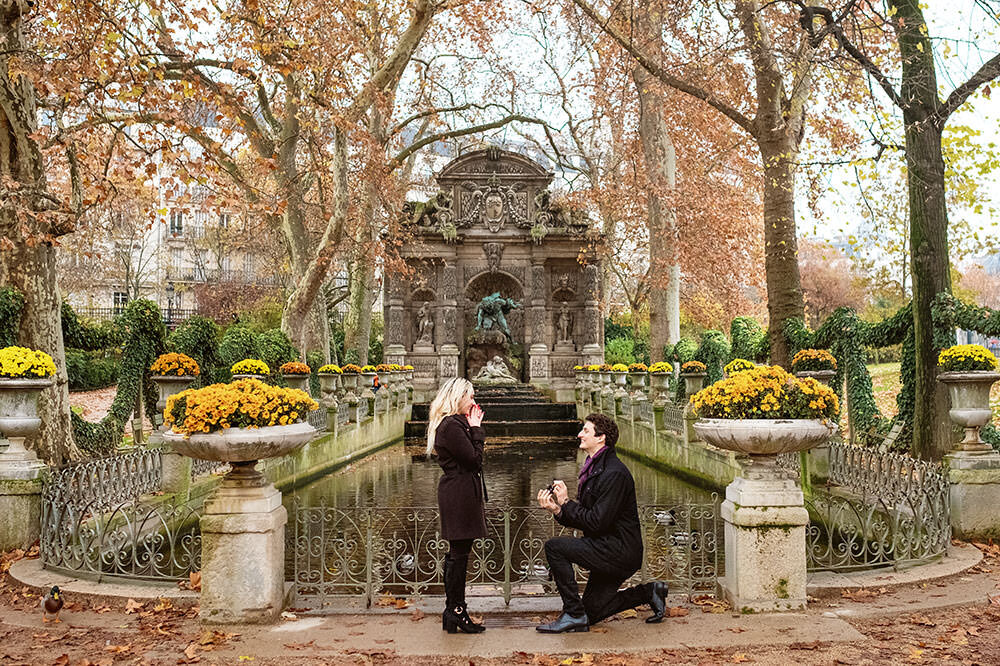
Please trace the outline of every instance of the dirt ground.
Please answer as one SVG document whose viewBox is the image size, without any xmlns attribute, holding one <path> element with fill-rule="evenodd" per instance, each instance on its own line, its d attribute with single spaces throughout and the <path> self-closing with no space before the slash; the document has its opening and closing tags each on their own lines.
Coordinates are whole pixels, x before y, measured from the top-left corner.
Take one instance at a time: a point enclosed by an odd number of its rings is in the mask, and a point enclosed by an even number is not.
<svg viewBox="0 0 1000 666">
<path fill-rule="evenodd" d="M 867 639 L 853 644 L 841 643 L 803 642 L 784 645 L 749 644 L 725 649 L 660 650 L 635 654 L 543 654 L 514 651 L 510 657 L 489 659 L 448 657 L 404 658 L 394 653 L 388 641 L 375 641 L 371 648 L 332 655 L 311 644 L 287 642 L 282 658 L 254 656 L 241 648 L 241 643 L 255 631 L 252 627 L 239 628 L 244 634 L 206 629 L 197 620 L 197 607 L 176 607 L 166 600 L 109 604 L 88 600 L 67 600 L 61 624 L 42 624 L 39 596 L 13 582 L 5 573 L 12 559 L 24 554 L 6 554 L 0 564 L 4 579 L 0 588 L 0 664 L 53 664 L 59 666 L 111 666 L 115 664 L 270 664 L 286 666 L 297 664 L 411 664 L 432 666 L 478 664 L 497 666 L 524 664 L 548 666 L 582 664 L 718 664 L 741 663 L 785 665 L 790 664 L 1000 664 L 1000 598 L 983 597 L 984 605 L 862 619 L 848 620 Z M 1000 548 L 994 547 L 979 567 L 1000 581 Z M 433 620 L 413 624 L 416 631 L 434 630 L 436 636 L 441 632 Z M 810 612 L 822 613 L 825 602 L 817 602 Z M 364 616 L 362 622 L 381 622 L 378 616 Z"/>
</svg>

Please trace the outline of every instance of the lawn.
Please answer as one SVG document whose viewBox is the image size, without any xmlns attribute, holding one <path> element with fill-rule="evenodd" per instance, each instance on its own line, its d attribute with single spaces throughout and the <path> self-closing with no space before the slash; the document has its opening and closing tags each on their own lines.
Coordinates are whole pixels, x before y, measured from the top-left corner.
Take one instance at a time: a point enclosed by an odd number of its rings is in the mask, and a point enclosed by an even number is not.
<svg viewBox="0 0 1000 666">
<path fill-rule="evenodd" d="M 872 379 L 873 391 L 876 403 L 884 416 L 889 417 L 894 416 L 897 411 L 895 399 L 901 384 L 899 375 L 900 363 L 886 363 L 884 364 L 875 364 L 867 366 Z M 992 386 L 990 402 L 993 413 L 994 423 L 1000 422 L 1000 381 Z"/>
</svg>

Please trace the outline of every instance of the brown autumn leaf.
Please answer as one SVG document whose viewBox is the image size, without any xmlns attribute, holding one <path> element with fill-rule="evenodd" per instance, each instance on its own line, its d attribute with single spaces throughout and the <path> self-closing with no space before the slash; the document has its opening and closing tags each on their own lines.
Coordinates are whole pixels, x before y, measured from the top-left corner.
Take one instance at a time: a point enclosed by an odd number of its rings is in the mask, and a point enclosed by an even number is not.
<svg viewBox="0 0 1000 666">
<path fill-rule="evenodd" d="M 742 663 L 748 661 L 748 659 L 745 653 L 735 653 L 731 659 L 731 663 Z"/>
<path fill-rule="evenodd" d="M 921 626 L 934 627 L 938 625 L 929 618 L 930 617 L 919 615 L 915 615 L 910 618 L 910 624 L 915 624 Z"/>
<path fill-rule="evenodd" d="M 738 626 L 736 627 L 730 627 L 727 629 L 731 632 L 736 633 L 741 633 L 747 631 L 747 629 L 743 627 Z"/>
<path fill-rule="evenodd" d="M 69 662 L 69 655 L 64 653 L 55 659 L 52 666 L 66 666 Z"/>
<path fill-rule="evenodd" d="M 200 571 L 195 572 L 191 572 L 189 575 L 189 589 L 196 591 L 200 591 L 201 587 L 201 583 L 202 575 Z"/>
<path fill-rule="evenodd" d="M 128 614 L 141 610 L 145 605 L 131 598 L 129 598 L 126 603 L 125 613 Z"/>
<path fill-rule="evenodd" d="M 284 644 L 284 647 L 289 649 L 296 650 L 300 650 L 312 647 L 314 648 L 315 640 L 311 640 L 307 643 L 291 644 Z"/>
<path fill-rule="evenodd" d="M 188 661 L 188 663 L 193 663 L 201 659 L 197 656 L 197 643 L 190 643 L 184 651 L 184 654 Z"/>
<path fill-rule="evenodd" d="M 132 645 L 108 645 L 104 647 L 104 651 L 110 652 L 116 654 L 121 654 L 130 652 L 132 649 Z"/>
<path fill-rule="evenodd" d="M 424 612 L 423 612 L 418 608 L 414 608 L 410 615 L 410 619 L 415 622 L 422 620 L 426 616 Z"/>
<path fill-rule="evenodd" d="M 684 617 L 689 615 L 689 610 L 686 608 L 677 606 L 679 607 L 669 607 L 667 616 L 672 618 L 675 617 Z"/>
<path fill-rule="evenodd" d="M 172 602 L 168 599 L 160 597 L 162 598 L 158 598 L 157 603 L 153 608 L 153 612 L 162 612 L 170 609 L 173 607 Z"/>
<path fill-rule="evenodd" d="M 789 649 L 796 650 L 815 650 L 819 648 L 820 643 L 818 640 L 807 643 L 799 642 L 794 642 L 789 645 Z"/>
</svg>

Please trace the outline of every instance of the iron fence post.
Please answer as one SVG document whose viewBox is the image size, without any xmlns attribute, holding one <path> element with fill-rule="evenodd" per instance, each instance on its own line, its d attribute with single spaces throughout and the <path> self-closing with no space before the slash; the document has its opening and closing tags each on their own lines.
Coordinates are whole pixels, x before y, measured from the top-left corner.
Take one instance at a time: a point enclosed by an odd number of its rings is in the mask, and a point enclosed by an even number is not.
<svg viewBox="0 0 1000 666">
<path fill-rule="evenodd" d="M 505 603 L 508 607 L 512 596 L 511 571 L 512 561 L 512 553 L 510 537 L 510 523 L 511 507 L 506 507 L 503 514 L 504 522 L 504 544 L 503 548 L 504 562 L 504 575 L 503 592 Z"/>
<path fill-rule="evenodd" d="M 373 559 L 374 542 L 372 513 L 372 509 L 366 509 L 366 561 L 366 603 L 368 608 L 372 607 L 374 600 Z"/>
</svg>

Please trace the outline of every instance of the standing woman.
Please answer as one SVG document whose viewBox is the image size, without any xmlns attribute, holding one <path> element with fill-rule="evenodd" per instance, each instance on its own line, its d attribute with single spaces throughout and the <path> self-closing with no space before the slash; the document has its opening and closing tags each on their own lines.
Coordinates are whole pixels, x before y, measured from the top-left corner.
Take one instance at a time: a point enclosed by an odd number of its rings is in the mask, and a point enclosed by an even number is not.
<svg viewBox="0 0 1000 666">
<path fill-rule="evenodd" d="M 465 378 L 452 378 L 445 382 L 431 403 L 429 414 L 427 455 L 436 451 L 439 463 L 445 472 L 439 482 L 438 497 L 442 537 L 449 541 L 449 551 L 444 560 L 444 580 L 446 596 L 446 607 L 442 616 L 442 628 L 450 632 L 481 633 L 486 628 L 472 621 L 468 614 L 465 598 L 466 575 L 468 562 L 474 539 L 486 537 L 485 502 L 487 497 L 482 468 L 485 434 L 482 427 L 483 409 L 474 402 L 474 386 Z"/>
</svg>

